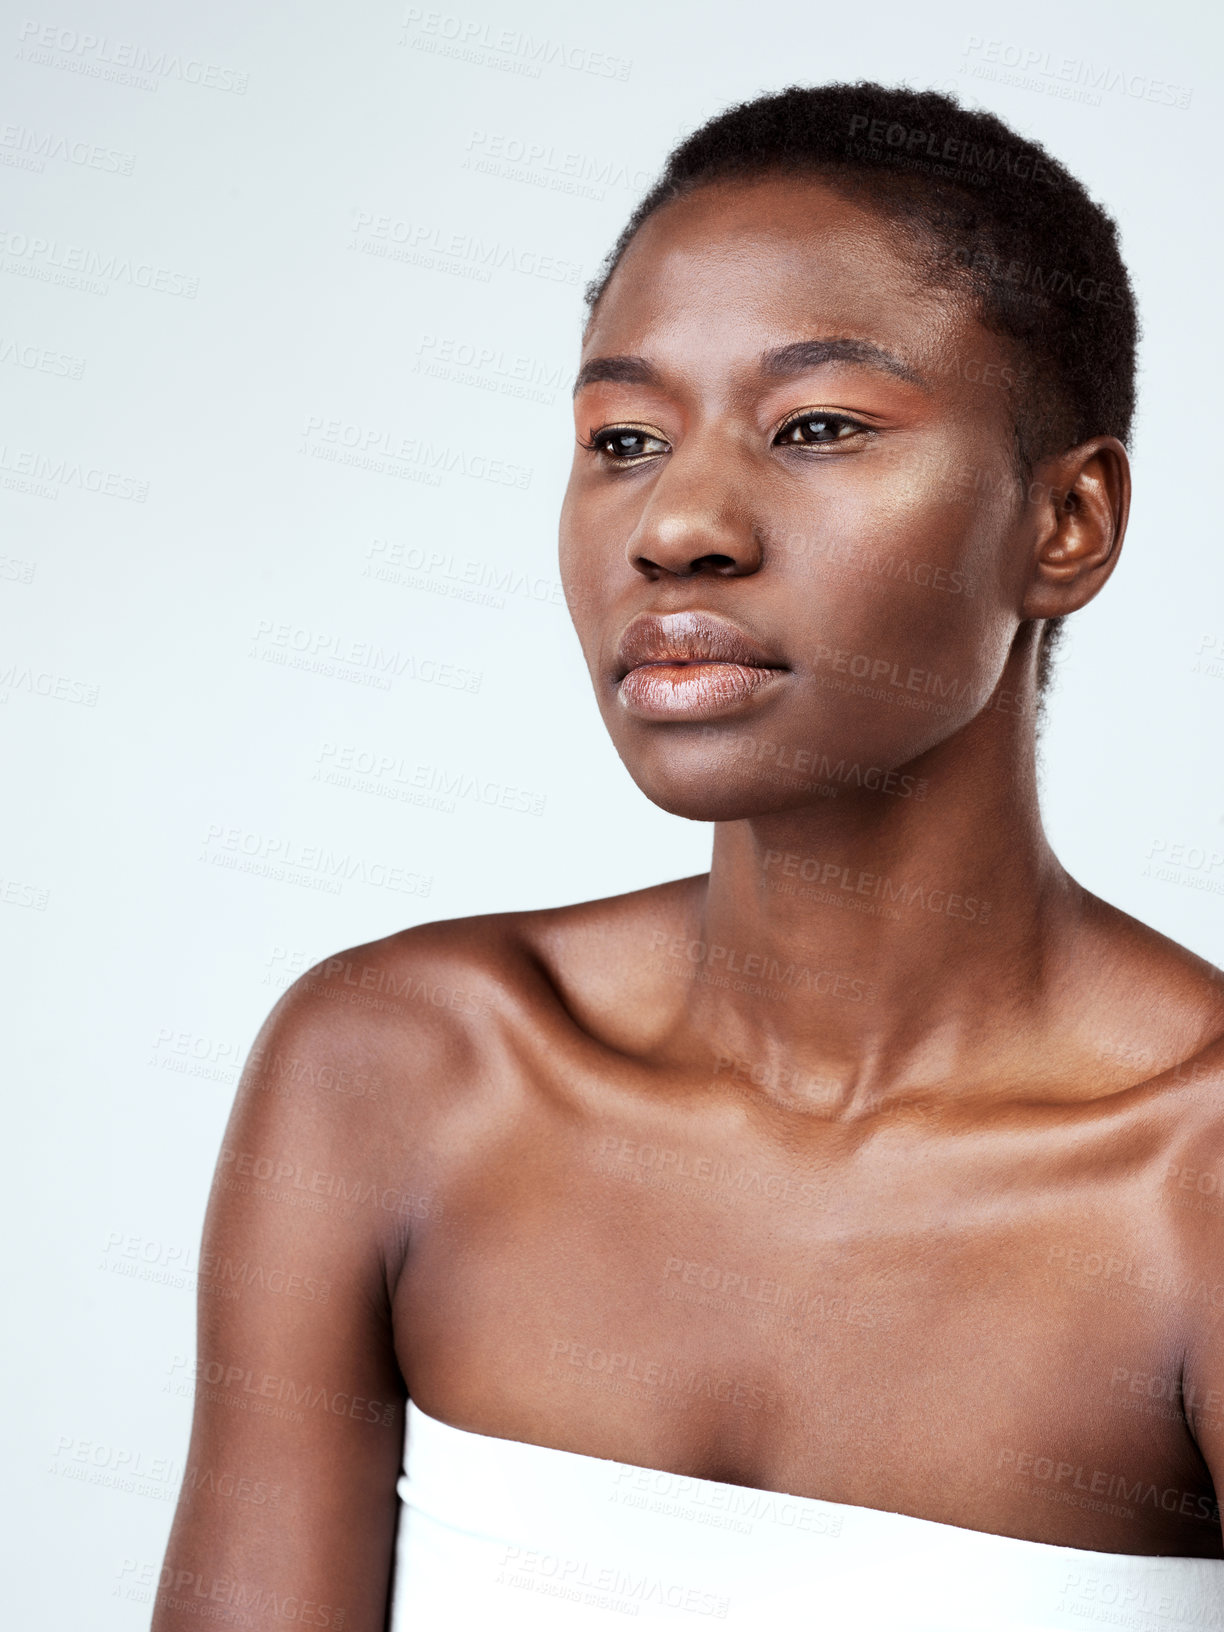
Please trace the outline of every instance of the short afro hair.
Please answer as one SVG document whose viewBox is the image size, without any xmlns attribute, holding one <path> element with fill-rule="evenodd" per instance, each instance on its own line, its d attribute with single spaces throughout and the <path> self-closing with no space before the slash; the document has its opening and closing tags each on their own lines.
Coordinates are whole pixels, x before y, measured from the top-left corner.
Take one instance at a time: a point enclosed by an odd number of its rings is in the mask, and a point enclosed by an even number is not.
<svg viewBox="0 0 1224 1632">
<path fill-rule="evenodd" d="M 916 246 L 916 264 L 932 282 L 971 293 L 981 322 L 1011 344 L 1018 365 L 1014 417 L 1016 472 L 1026 478 L 1039 459 L 1103 434 L 1129 444 L 1134 409 L 1138 320 L 1133 291 L 1111 217 L 1058 161 L 988 112 L 969 110 L 945 94 L 864 83 L 792 87 L 732 107 L 709 121 L 674 148 L 659 179 L 640 202 L 585 295 L 592 315 L 629 243 L 648 216 L 705 185 L 782 173 L 807 173 L 902 225 Z M 1049 684 L 1052 653 L 1063 619 L 1045 623 L 1039 661 L 1039 690 Z"/>
</svg>

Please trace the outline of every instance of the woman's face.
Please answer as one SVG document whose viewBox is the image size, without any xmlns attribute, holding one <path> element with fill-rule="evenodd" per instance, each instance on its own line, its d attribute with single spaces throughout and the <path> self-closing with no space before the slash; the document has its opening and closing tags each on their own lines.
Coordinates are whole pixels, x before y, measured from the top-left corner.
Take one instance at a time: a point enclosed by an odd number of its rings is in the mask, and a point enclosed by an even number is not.
<svg viewBox="0 0 1224 1632">
<path fill-rule="evenodd" d="M 897 226 L 813 180 L 781 178 L 708 186 L 652 215 L 637 233 L 606 289 L 584 343 L 574 417 L 578 445 L 562 514 L 560 568 L 607 729 L 637 784 L 660 806 L 686 817 L 727 820 L 810 804 L 825 761 L 895 772 L 978 715 L 1000 683 L 1018 625 L 1036 539 L 1035 506 L 1022 502 L 1013 468 L 1014 359 L 961 297 L 923 282 Z"/>
</svg>

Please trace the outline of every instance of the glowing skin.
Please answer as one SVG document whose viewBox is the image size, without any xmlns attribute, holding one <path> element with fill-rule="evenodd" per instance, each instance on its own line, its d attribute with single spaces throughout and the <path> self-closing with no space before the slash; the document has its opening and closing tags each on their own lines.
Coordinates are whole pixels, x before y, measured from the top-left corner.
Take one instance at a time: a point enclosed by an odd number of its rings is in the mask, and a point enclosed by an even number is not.
<svg viewBox="0 0 1224 1632">
<path fill-rule="evenodd" d="M 894 766 L 913 760 L 980 715 L 993 692 L 1023 692 L 1034 642 L 1016 635 L 1051 585 L 1028 582 L 1047 507 L 1017 503 L 1010 434 L 1009 352 L 966 305 L 924 283 L 894 254 L 888 224 L 816 186 L 792 183 L 711 189 L 648 220 L 624 258 L 588 332 L 575 408 L 578 448 L 562 521 L 562 575 L 583 591 L 573 610 L 609 730 L 640 786 L 666 808 L 704 819 L 762 812 L 762 787 L 750 765 L 700 732 L 641 727 L 613 710 L 606 680 L 619 623 L 638 610 L 717 609 L 781 656 L 787 681 L 763 690 L 751 711 L 753 729 L 784 742 Z M 1102 438 L 1084 478 L 1092 499 L 1117 511 L 1108 555 L 1074 587 L 1077 604 L 1100 587 L 1112 567 L 1125 518 L 1125 456 L 1117 444 Z M 841 661 L 868 676 L 901 674 L 884 707 L 865 687 L 838 686 Z M 923 594 L 888 569 L 899 560 L 969 592 Z M 598 360 L 636 357 L 649 366 L 638 370 Z M 721 242 L 712 248 L 707 229 L 716 210 Z M 777 805 L 810 803 L 798 792 L 777 797 Z"/>
<path fill-rule="evenodd" d="M 1200 1185 L 1224 1153 L 1224 980 L 1199 959 L 1085 891 L 1060 866 L 1043 834 L 1033 764 L 1038 621 L 1073 612 L 1098 593 L 1118 559 L 1129 495 L 1125 450 L 1108 436 L 1057 452 L 1016 483 L 1009 384 L 1020 362 L 956 295 L 925 282 L 894 227 L 807 179 L 706 188 L 652 216 L 626 252 L 585 335 L 560 548 L 564 582 L 604 720 L 633 779 L 664 809 L 716 824 L 711 873 L 604 901 L 425 925 L 331 958 L 289 992 L 262 1034 L 228 1128 L 204 1242 L 214 1261 L 274 1265 L 330 1284 L 326 1317 L 287 1297 L 202 1298 L 193 1468 L 249 1469 L 287 1496 L 254 1516 L 202 1484 L 183 1498 L 166 1562 L 172 1579 L 227 1579 L 346 1607 L 345 1632 L 381 1632 L 391 1569 L 404 1388 L 427 1414 L 455 1427 L 667 1471 L 899 1512 L 1008 1536 L 1118 1553 L 1224 1557 L 1213 1491 L 1224 1485 L 1224 1211 Z M 347 1403 L 292 1413 L 241 1409 L 264 1377 Z M 163 1596 L 153 1632 L 196 1624 Z M 329 1089 L 347 1071 L 379 1086 L 359 1099 Z"/>
</svg>

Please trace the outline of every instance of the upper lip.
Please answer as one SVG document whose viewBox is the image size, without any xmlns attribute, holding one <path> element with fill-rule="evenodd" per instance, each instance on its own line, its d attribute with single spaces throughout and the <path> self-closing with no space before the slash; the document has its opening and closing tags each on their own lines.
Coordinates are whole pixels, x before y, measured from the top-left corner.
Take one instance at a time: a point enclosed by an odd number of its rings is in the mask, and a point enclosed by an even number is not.
<svg viewBox="0 0 1224 1632">
<path fill-rule="evenodd" d="M 687 611 L 663 615 L 639 614 L 623 631 L 617 646 L 615 676 L 618 683 L 631 670 L 646 665 L 706 663 L 726 663 L 750 667 L 782 669 L 787 666 L 728 620 L 704 611 Z"/>
</svg>

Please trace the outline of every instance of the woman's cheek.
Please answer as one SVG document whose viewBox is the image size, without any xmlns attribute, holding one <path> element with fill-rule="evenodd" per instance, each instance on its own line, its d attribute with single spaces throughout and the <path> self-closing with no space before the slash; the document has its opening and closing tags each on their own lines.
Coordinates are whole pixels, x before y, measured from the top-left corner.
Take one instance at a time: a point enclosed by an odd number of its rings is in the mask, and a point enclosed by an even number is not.
<svg viewBox="0 0 1224 1632">
<path fill-rule="evenodd" d="M 890 697 L 899 691 L 965 695 L 991 690 L 993 669 L 1005 660 L 1007 646 L 1000 644 L 995 595 L 980 593 L 982 573 L 973 544 L 941 521 L 940 506 L 910 502 L 883 519 L 877 510 L 852 525 L 850 516 L 825 516 L 805 533 L 793 527 L 777 590 L 779 614 L 798 637 L 792 649 L 812 674 L 882 686 Z"/>
</svg>

